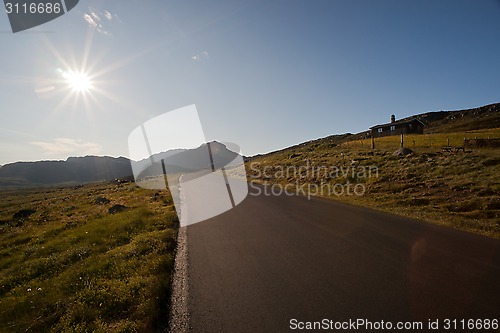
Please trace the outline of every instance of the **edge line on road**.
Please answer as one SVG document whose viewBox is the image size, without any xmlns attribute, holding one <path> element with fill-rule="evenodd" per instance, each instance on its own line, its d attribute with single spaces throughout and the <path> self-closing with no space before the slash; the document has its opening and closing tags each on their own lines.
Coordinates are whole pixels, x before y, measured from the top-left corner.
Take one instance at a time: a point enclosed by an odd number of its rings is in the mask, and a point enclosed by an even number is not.
<svg viewBox="0 0 500 333">
<path fill-rule="evenodd" d="M 187 242 L 187 227 L 180 227 L 178 232 L 177 243 L 177 249 L 175 259 L 174 270 L 172 280 L 172 292 L 168 332 L 175 333 L 185 333 L 189 331 L 188 293 L 188 276 L 187 267 L 188 263 Z"/>
</svg>

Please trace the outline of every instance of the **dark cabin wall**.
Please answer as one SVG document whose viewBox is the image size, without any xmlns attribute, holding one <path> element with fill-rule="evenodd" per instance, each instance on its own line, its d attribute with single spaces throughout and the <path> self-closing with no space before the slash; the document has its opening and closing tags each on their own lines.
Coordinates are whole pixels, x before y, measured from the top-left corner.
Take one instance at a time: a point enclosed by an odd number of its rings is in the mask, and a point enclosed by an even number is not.
<svg viewBox="0 0 500 333">
<path fill-rule="evenodd" d="M 423 126 L 419 121 L 415 120 L 407 123 L 393 124 L 386 124 L 380 127 L 374 128 L 372 130 L 372 135 L 375 137 L 381 137 L 394 135 L 407 134 L 423 134 Z M 390 130 L 391 126 L 395 126 L 395 130 Z M 380 133 L 377 129 L 381 128 L 384 130 Z"/>
</svg>

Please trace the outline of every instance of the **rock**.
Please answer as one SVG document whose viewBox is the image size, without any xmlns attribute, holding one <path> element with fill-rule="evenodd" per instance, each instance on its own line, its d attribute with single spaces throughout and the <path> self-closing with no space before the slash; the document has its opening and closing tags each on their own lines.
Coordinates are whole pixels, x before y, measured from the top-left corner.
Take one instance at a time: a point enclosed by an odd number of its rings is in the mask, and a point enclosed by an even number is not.
<svg viewBox="0 0 500 333">
<path fill-rule="evenodd" d="M 414 152 L 410 149 L 406 148 L 399 148 L 399 149 L 395 151 L 392 155 L 395 156 L 403 156 L 408 155 L 413 153 Z"/>
<path fill-rule="evenodd" d="M 163 198 L 163 196 L 159 193 L 158 192 L 154 194 L 153 199 L 155 201 L 157 201 Z"/>
<path fill-rule="evenodd" d="M 95 200 L 95 204 L 102 205 L 109 204 L 110 202 L 110 200 L 104 197 L 99 197 Z"/>
<path fill-rule="evenodd" d="M 25 209 L 17 212 L 13 215 L 13 219 L 19 219 L 28 218 L 28 217 L 36 212 L 36 210 L 30 209 Z"/>
<path fill-rule="evenodd" d="M 108 213 L 113 214 L 118 213 L 124 211 L 128 209 L 128 207 L 123 205 L 117 204 L 108 209 Z"/>
</svg>

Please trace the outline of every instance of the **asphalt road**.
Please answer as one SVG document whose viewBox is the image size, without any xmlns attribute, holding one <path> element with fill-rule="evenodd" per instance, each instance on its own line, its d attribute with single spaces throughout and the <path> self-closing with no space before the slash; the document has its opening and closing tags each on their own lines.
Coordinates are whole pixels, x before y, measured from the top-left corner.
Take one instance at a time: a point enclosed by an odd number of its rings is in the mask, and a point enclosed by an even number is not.
<svg viewBox="0 0 500 333">
<path fill-rule="evenodd" d="M 428 321 L 439 319 L 437 332 L 445 331 L 445 319 L 457 319 L 457 329 L 446 330 L 453 332 L 461 331 L 461 319 L 500 319 L 500 241 L 379 212 L 321 199 L 309 199 L 302 197 L 249 195 L 240 205 L 222 215 L 187 227 L 188 277 L 188 298 L 189 326 L 191 332 L 290 332 L 291 319 L 302 322 L 328 319 L 337 322 L 364 319 L 376 325 L 382 321 L 394 325 L 404 321 L 423 322 L 422 332 L 427 330 Z M 351 332 L 374 331 L 364 325 Z"/>
</svg>

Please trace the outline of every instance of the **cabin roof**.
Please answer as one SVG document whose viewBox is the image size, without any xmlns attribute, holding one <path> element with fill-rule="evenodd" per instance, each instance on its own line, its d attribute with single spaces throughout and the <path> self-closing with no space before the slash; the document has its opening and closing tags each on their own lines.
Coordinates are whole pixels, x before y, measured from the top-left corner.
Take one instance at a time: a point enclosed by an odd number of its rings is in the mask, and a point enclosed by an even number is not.
<svg viewBox="0 0 500 333">
<path fill-rule="evenodd" d="M 370 129 L 375 129 L 381 127 L 385 127 L 390 126 L 403 124 L 410 123 L 417 121 L 424 126 L 425 126 L 425 124 L 417 118 L 411 118 L 409 119 L 404 119 L 389 123 L 377 125 L 370 127 Z"/>
</svg>

